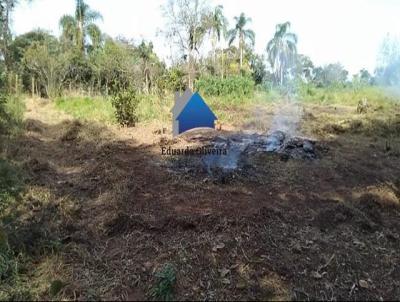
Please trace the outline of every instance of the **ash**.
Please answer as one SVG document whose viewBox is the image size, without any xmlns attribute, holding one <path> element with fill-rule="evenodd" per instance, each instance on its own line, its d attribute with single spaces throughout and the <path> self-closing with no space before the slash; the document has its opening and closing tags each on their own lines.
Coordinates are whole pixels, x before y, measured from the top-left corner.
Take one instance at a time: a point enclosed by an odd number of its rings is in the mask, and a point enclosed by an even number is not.
<svg viewBox="0 0 400 302">
<path fill-rule="evenodd" d="M 275 131 L 269 134 L 260 134 L 256 133 L 248 134 L 237 134 L 229 136 L 217 136 L 210 142 L 209 146 L 216 148 L 225 148 L 227 151 L 227 155 L 222 156 L 210 155 L 206 155 L 201 159 L 208 173 L 211 173 L 213 169 L 217 168 L 226 171 L 237 169 L 242 161 L 246 158 L 258 153 L 276 153 L 280 155 L 282 160 L 297 159 L 313 160 L 317 157 L 315 145 L 315 141 L 307 138 L 299 137 L 288 137 L 284 131 Z"/>
<path fill-rule="evenodd" d="M 297 136 L 290 136 L 286 133 L 282 131 L 274 131 L 270 133 L 252 133 L 244 132 L 215 136 L 204 136 L 200 134 L 188 137 L 189 142 L 198 142 L 206 148 L 223 149 L 227 151 L 225 155 L 215 155 L 211 154 L 199 156 L 178 156 L 167 163 L 167 167 L 170 172 L 177 173 L 183 177 L 205 173 L 208 177 L 221 183 L 228 183 L 243 176 L 247 179 L 254 179 L 258 177 L 259 173 L 263 173 L 262 163 L 267 160 L 277 160 L 281 161 L 296 160 L 305 160 L 310 161 L 319 158 L 319 148 L 316 141 L 311 139 Z M 259 159 L 253 160 L 261 156 L 261 167 Z"/>
</svg>

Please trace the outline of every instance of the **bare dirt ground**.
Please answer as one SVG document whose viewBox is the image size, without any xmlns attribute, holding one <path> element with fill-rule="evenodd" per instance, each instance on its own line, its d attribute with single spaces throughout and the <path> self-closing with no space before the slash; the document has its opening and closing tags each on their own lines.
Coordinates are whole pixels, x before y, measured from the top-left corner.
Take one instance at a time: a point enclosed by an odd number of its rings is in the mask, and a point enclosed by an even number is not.
<svg viewBox="0 0 400 302">
<path fill-rule="evenodd" d="M 259 156 L 257 177 L 240 177 L 226 183 L 212 181 L 205 173 L 188 174 L 171 171 L 164 166 L 166 158 L 161 155 L 161 147 L 185 145 L 188 135 L 179 140 L 172 140 L 169 134 L 158 134 L 156 125 L 148 125 L 130 129 L 121 129 L 79 122 L 57 111 L 50 104 L 27 100 L 26 131 L 10 151 L 18 161 L 22 162 L 28 174 L 29 204 L 23 205 L 30 212 L 20 219 L 15 237 L 25 238 L 24 246 L 34 246 L 42 237 L 50 238 L 62 244 L 51 274 L 66 283 L 58 297 L 70 299 L 125 299 L 134 300 L 151 299 L 149 293 L 156 283 L 155 273 L 169 262 L 176 268 L 176 281 L 172 297 L 179 300 L 231 299 L 248 300 L 312 300 L 316 299 L 359 300 L 400 299 L 400 163 L 399 150 L 386 148 L 386 138 L 348 130 L 358 128 L 324 124 L 323 113 L 344 114 L 338 109 L 308 106 L 302 122 L 307 135 L 313 135 L 326 150 L 318 160 L 282 160 L 276 155 Z M 356 108 L 343 108 L 345 113 L 353 112 Z M 43 299 L 50 298 L 44 288 Z"/>
</svg>

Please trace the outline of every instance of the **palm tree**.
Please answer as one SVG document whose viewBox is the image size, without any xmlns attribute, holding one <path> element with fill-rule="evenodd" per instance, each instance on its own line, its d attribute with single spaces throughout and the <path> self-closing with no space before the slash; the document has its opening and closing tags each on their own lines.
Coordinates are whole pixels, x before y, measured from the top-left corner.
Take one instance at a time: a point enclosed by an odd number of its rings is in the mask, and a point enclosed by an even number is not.
<svg viewBox="0 0 400 302">
<path fill-rule="evenodd" d="M 274 35 L 273 39 L 271 39 L 267 45 L 268 59 L 274 71 L 276 80 L 282 85 L 284 80 L 285 74 L 287 70 L 293 62 L 297 51 L 297 35 L 293 33 L 289 32 L 290 28 L 290 22 L 284 22 L 286 23 L 276 25 L 276 31 Z"/>
<path fill-rule="evenodd" d="M 226 35 L 227 23 L 228 23 L 223 13 L 223 6 L 221 5 L 217 5 L 211 13 L 209 17 L 208 23 L 208 27 L 211 35 L 211 40 L 213 56 L 213 62 L 215 65 L 216 61 L 216 50 L 215 52 L 217 42 L 220 42 L 221 38 L 221 36 L 225 36 Z"/>
<path fill-rule="evenodd" d="M 76 0 L 76 7 L 74 16 L 70 15 L 65 15 L 60 19 L 59 23 L 62 30 L 62 38 L 67 41 L 72 42 L 83 54 L 85 51 L 85 41 L 86 37 L 89 37 L 94 48 L 100 43 L 101 33 L 100 29 L 98 27 L 94 22 L 98 20 L 102 20 L 102 17 L 100 13 L 96 11 L 91 9 L 83 0 Z"/>
<path fill-rule="evenodd" d="M 251 45 L 254 45 L 255 41 L 255 35 L 254 31 L 245 28 L 246 25 L 251 22 L 251 18 L 246 17 L 244 13 L 241 13 L 239 17 L 234 17 L 234 18 L 236 22 L 235 28 L 232 29 L 228 31 L 229 43 L 230 46 L 237 37 L 239 40 L 240 62 L 240 68 L 242 68 L 243 64 L 243 52 L 246 41 L 246 40 L 250 40 Z"/>
</svg>

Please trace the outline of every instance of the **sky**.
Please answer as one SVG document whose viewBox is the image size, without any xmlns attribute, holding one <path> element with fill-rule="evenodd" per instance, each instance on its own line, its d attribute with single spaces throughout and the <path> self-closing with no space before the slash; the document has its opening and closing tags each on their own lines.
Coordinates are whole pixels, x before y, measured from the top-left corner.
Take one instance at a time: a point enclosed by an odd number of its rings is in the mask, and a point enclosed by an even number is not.
<svg viewBox="0 0 400 302">
<path fill-rule="evenodd" d="M 309 56 L 316 66 L 339 62 L 352 74 L 356 73 L 362 68 L 366 68 L 372 73 L 374 69 L 380 45 L 387 34 L 400 35 L 400 0 L 282 0 L 278 1 L 242 0 L 210 0 L 212 5 L 223 5 L 225 14 L 231 27 L 235 26 L 233 18 L 243 12 L 253 20 L 248 26 L 256 32 L 255 51 L 260 54 L 264 54 L 267 43 L 273 36 L 276 24 L 290 21 L 292 25 L 291 30 L 298 35 L 298 52 Z M 113 37 L 122 36 L 132 39 L 138 42 L 144 39 L 153 42 L 156 53 L 166 60 L 171 53 L 168 43 L 160 33 L 165 23 L 160 7 L 167 1 L 163 0 L 86 0 L 90 7 L 100 12 L 103 16 L 103 21 L 97 22 L 102 31 Z M 33 0 L 31 3 L 21 1 L 13 14 L 13 33 L 17 35 L 38 28 L 45 29 L 56 35 L 60 33 L 58 21 L 65 14 L 73 14 L 75 0 Z"/>
</svg>

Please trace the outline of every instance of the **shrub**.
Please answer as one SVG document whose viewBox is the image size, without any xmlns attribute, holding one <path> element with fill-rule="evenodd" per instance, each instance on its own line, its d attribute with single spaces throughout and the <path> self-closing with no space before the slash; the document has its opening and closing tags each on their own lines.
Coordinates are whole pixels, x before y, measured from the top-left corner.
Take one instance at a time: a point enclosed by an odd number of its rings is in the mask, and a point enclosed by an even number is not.
<svg viewBox="0 0 400 302">
<path fill-rule="evenodd" d="M 150 293 L 152 297 L 158 300 L 162 300 L 167 301 L 173 300 L 173 288 L 176 281 L 176 273 L 174 268 L 172 264 L 168 263 L 155 275 L 157 279 L 157 283 L 152 289 Z"/>
<path fill-rule="evenodd" d="M 13 202 L 18 195 L 22 190 L 23 188 L 22 175 L 20 171 L 14 166 L 4 159 L 0 157 L 0 214 L 2 214 L 4 210 L 8 205 L 9 203 Z"/>
<path fill-rule="evenodd" d="M 0 135 L 9 135 L 17 132 L 17 130 L 21 127 L 23 118 L 24 105 L 20 98 L 16 96 L 11 96 L 0 93 Z M 0 137 L 0 148 L 2 139 Z"/>
<path fill-rule="evenodd" d="M 3 279 L 7 278 L 15 272 L 15 266 L 16 264 L 12 256 L 11 250 L 9 249 L 6 236 L 4 231 L 3 231 L 0 226 L 0 280 Z"/>
<path fill-rule="evenodd" d="M 120 90 L 114 95 L 112 99 L 112 103 L 115 109 L 115 113 L 117 121 L 122 125 L 130 127 L 135 126 L 135 124 L 138 120 L 137 115 L 137 107 L 139 102 L 139 98 L 137 96 L 136 91 L 132 89 L 126 90 Z"/>
<path fill-rule="evenodd" d="M 212 96 L 246 96 L 251 95 L 254 91 L 255 82 L 249 77 L 245 76 L 230 76 L 226 78 L 222 78 L 215 76 L 201 76 L 197 81 L 195 85 L 197 90 L 201 93 L 205 95 Z"/>
</svg>

